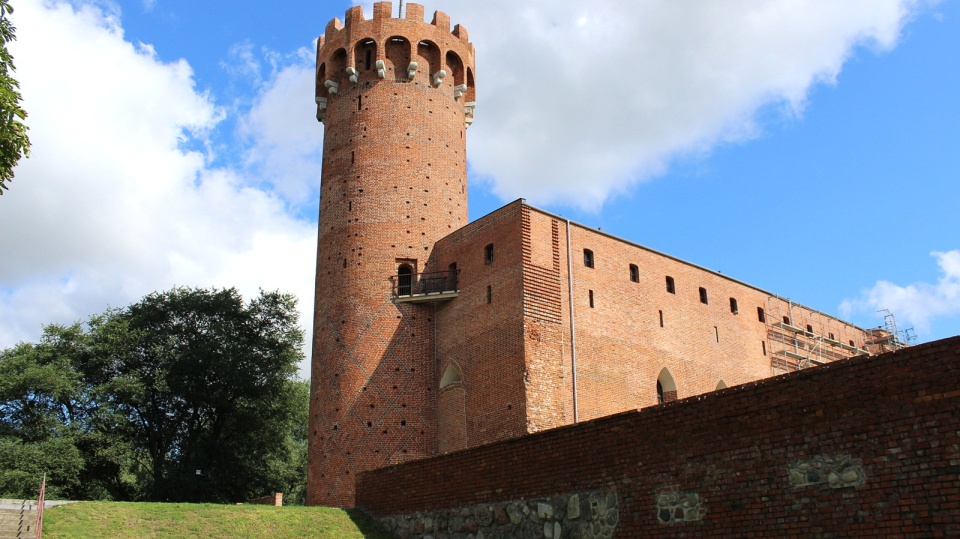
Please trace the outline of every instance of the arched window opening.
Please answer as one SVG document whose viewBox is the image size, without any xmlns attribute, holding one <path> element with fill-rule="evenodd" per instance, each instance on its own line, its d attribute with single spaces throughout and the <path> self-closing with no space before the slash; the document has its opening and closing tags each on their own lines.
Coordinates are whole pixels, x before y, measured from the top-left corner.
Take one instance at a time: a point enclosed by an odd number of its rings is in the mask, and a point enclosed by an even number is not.
<svg viewBox="0 0 960 539">
<path fill-rule="evenodd" d="M 462 382 L 460 373 L 455 364 L 450 363 L 445 370 L 442 376 L 439 384 L 439 388 L 442 389 L 454 383 Z"/>
<path fill-rule="evenodd" d="M 657 390 L 658 404 L 661 404 L 677 400 L 677 388 L 673 377 L 667 368 L 665 366 L 659 374 L 657 382 Z"/>
<path fill-rule="evenodd" d="M 475 102 L 476 98 L 475 89 L 475 85 L 473 73 L 471 69 L 467 67 L 466 74 L 467 81 L 466 79 L 467 90 L 465 96 L 465 102 L 468 103 Z"/>
<path fill-rule="evenodd" d="M 449 51 L 446 55 L 446 65 L 449 72 L 449 75 L 453 77 L 454 86 L 464 85 L 465 81 L 464 67 L 463 63 L 458 55 L 452 51 Z"/>
<path fill-rule="evenodd" d="M 485 246 L 484 255 L 484 260 L 485 264 L 491 264 L 494 259 L 494 244 L 489 244 Z"/>
<path fill-rule="evenodd" d="M 317 70 L 316 79 L 316 96 L 320 98 L 329 98 L 329 91 L 325 85 L 326 77 L 326 63 L 321 63 Z"/>
<path fill-rule="evenodd" d="M 412 295 L 413 281 L 413 271 L 411 266 L 407 264 L 403 264 L 398 268 L 397 285 L 397 292 L 398 296 L 407 296 Z"/>
<path fill-rule="evenodd" d="M 357 71 L 368 71 L 371 69 L 373 61 L 373 57 L 377 49 L 377 43 L 372 39 L 364 39 L 357 42 L 354 52 L 354 66 Z"/>
<path fill-rule="evenodd" d="M 441 53 L 436 44 L 428 41 L 422 41 L 418 43 L 417 52 L 418 71 L 431 79 L 438 72 L 442 69 L 441 64 Z"/>
<path fill-rule="evenodd" d="M 332 90 L 335 94 L 337 90 L 333 90 L 326 84 L 328 80 L 338 85 L 342 83 L 345 79 L 345 70 L 347 66 L 347 53 L 345 49 L 341 48 L 334 52 L 327 67 L 322 81 L 319 81 L 319 85 L 324 87 L 324 91 L 328 93 Z"/>
<path fill-rule="evenodd" d="M 386 52 L 386 61 L 387 67 L 393 69 L 396 82 L 405 82 L 409 80 L 409 67 L 411 60 L 411 46 L 409 41 L 402 37 L 395 36 L 388 39 L 385 46 Z"/>
<path fill-rule="evenodd" d="M 453 261 L 448 267 L 448 275 L 445 289 L 450 291 L 454 291 L 458 290 L 458 272 L 457 263 Z"/>
</svg>

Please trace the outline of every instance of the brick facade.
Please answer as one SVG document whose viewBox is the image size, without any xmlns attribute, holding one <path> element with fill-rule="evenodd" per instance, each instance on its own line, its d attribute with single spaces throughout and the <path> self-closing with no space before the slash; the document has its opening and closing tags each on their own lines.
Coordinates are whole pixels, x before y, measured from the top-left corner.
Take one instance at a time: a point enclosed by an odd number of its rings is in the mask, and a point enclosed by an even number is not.
<svg viewBox="0 0 960 539">
<path fill-rule="evenodd" d="M 359 471 L 436 453 L 436 392 L 432 306 L 392 303 L 392 277 L 405 265 L 413 274 L 434 271 L 429 262 L 436 240 L 467 224 L 465 130 L 472 116 L 474 51 L 462 26 L 451 29 L 449 17 L 439 12 L 426 24 L 422 5 L 407 4 L 406 19 L 392 18 L 390 2 L 377 2 L 368 20 L 359 6 L 347 10 L 344 22 L 332 20 L 318 42 L 316 94 L 318 117 L 325 125 L 316 277 L 308 486 L 308 504 L 352 505 L 354 477 Z"/>
<path fill-rule="evenodd" d="M 441 239 L 433 252 L 439 266 L 455 263 L 460 269 L 458 298 L 437 306 L 437 381 L 452 364 L 460 375 L 455 390 L 464 394 L 454 405 L 465 409 L 466 436 L 455 434 L 462 443 L 440 443 L 439 451 L 465 448 L 658 403 L 695 395 L 866 352 L 871 334 L 855 326 L 728 277 L 533 208 L 520 199 Z M 495 259 L 486 264 L 483 253 L 492 245 Z M 455 401 L 440 398 L 438 413 L 447 415 L 444 406 Z M 446 424 L 441 425 L 438 435 L 444 440 Z"/>
<path fill-rule="evenodd" d="M 615 491 L 619 514 L 614 537 L 893 537 L 916 538 L 960 536 L 960 336 L 876 356 L 862 356 L 640 410 L 626 412 L 468 450 L 363 473 L 358 480 L 357 505 L 378 517 L 461 507 L 490 506 L 506 500 L 532 500 L 592 490 Z M 571 530 L 562 537 L 586 537 L 570 527 L 570 520 L 557 516 L 558 525 Z"/>
<path fill-rule="evenodd" d="M 440 11 L 426 24 L 422 5 L 407 3 L 405 19 L 391 17 L 391 2 L 376 2 L 369 20 L 360 6 L 347 10 L 344 23 L 333 19 L 318 42 L 316 94 L 318 117 L 325 125 L 315 294 L 307 502 L 311 504 L 351 506 L 356 474 L 387 465 L 476 446 L 743 383 L 880 349 L 875 336 L 850 324 L 730 278 L 534 208 L 519 200 L 467 224 L 465 131 L 472 120 L 475 96 L 474 49 L 463 26 L 450 27 L 449 17 Z"/>
</svg>

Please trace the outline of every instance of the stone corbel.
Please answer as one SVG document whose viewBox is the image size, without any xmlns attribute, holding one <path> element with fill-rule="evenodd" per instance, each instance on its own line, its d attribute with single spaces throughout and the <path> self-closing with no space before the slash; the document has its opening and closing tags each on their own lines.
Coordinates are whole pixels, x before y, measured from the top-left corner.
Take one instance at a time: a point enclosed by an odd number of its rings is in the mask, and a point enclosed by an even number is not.
<svg viewBox="0 0 960 539">
<path fill-rule="evenodd" d="M 330 94 L 337 94 L 339 86 L 338 83 L 335 82 L 331 80 L 326 80 L 324 84 Z"/>
<path fill-rule="evenodd" d="M 347 67 L 346 72 L 349 77 L 349 81 L 355 85 L 358 83 L 358 74 L 357 70 L 353 67 Z"/>
<path fill-rule="evenodd" d="M 463 96 L 467 89 L 467 87 L 465 84 L 461 84 L 454 87 L 454 94 L 455 98 L 459 98 Z"/>
<path fill-rule="evenodd" d="M 377 60 L 376 63 L 376 68 L 378 76 L 381 80 L 385 78 L 385 62 L 382 60 Z"/>
<path fill-rule="evenodd" d="M 435 74 L 432 79 L 432 86 L 435 87 L 441 86 L 440 85 L 447 74 L 445 70 L 441 70 Z"/>
<path fill-rule="evenodd" d="M 412 81 L 415 77 L 418 69 L 418 63 L 414 61 L 409 64 L 408 69 L 408 79 Z"/>
</svg>

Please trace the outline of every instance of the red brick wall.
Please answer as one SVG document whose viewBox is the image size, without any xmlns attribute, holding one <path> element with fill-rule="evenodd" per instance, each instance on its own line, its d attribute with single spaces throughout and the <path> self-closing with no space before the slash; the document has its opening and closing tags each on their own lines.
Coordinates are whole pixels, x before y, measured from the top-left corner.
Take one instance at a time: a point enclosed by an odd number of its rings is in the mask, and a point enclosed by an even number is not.
<svg viewBox="0 0 960 539">
<path fill-rule="evenodd" d="M 960 336 L 877 356 L 863 356 L 637 411 L 627 412 L 477 448 L 364 473 L 358 480 L 357 505 L 376 515 L 402 514 L 510 500 L 529 499 L 600 488 L 615 488 L 620 507 L 616 537 L 946 537 L 960 534 Z M 861 467 L 863 484 L 831 488 L 832 479 L 813 484 L 798 484 L 791 476 L 791 466 L 846 456 Z M 664 525 L 659 521 L 657 494 L 671 490 L 696 494 L 704 511 L 701 520 Z"/>
<path fill-rule="evenodd" d="M 523 335 L 523 272 L 520 226 L 522 205 L 516 203 L 504 207 L 446 237 L 437 244 L 435 251 L 438 264 L 443 267 L 455 262 L 460 270 L 460 297 L 437 307 L 437 362 L 436 381 L 440 380 L 445 369 L 452 362 L 460 368 L 466 413 L 466 447 L 514 437 L 525 433 L 526 415 L 524 386 Z M 488 264 L 485 259 L 485 247 L 493 244 L 493 260 Z M 454 400 L 443 399 L 438 403 L 441 408 L 455 404 Z M 459 449 L 465 446 L 444 445 L 444 449 Z M 440 416 L 448 416 L 448 411 L 439 409 Z"/>
<path fill-rule="evenodd" d="M 727 387 L 786 372 L 772 367 L 773 354 L 789 346 L 770 339 L 771 322 L 790 315 L 792 324 L 805 329 L 808 323 L 816 333 L 844 342 L 853 339 L 861 350 L 867 337 L 864 330 L 717 273 L 573 223 L 570 237 L 576 329 L 578 400 L 581 420 L 657 403 L 656 382 L 663 368 L 667 368 L 676 384 L 677 396 L 681 398 L 714 390 L 722 381 Z M 566 226 L 562 219 L 531 208 L 531 221 L 559 221 L 564 318 L 561 326 L 569 343 L 568 286 L 566 272 Z M 823 344 L 821 354 L 812 354 L 824 360 L 855 355 L 851 352 Z M 584 249 L 593 251 L 593 268 L 584 265 Z M 532 242 L 546 245 L 554 240 L 544 233 Z M 638 283 L 630 280 L 630 264 L 638 266 Z M 673 277 L 675 293 L 667 292 L 666 277 Z M 764 309 L 768 324 L 759 321 L 757 307 Z M 569 344 L 560 361 L 570 364 Z M 707 305 L 701 302 L 699 288 L 706 289 Z M 737 314 L 731 311 L 730 297 L 737 301 Z M 809 350 L 796 348 L 804 356 Z M 592 290 L 594 306 L 589 305 Z"/>
<path fill-rule="evenodd" d="M 348 9 L 344 23 L 332 20 L 318 44 L 317 99 L 326 105 L 317 262 L 312 371 L 312 387 L 307 502 L 313 504 L 352 506 L 354 477 L 359 471 L 436 453 L 436 398 L 433 305 L 393 304 L 390 277 L 407 261 L 417 272 L 440 271 L 429 264 L 435 242 L 467 222 L 465 133 L 473 92 L 473 48 L 463 27 L 450 28 L 449 16 L 436 12 L 432 24 L 424 22 L 422 5 L 408 4 L 406 19 L 391 18 L 390 2 L 378 2 L 369 21 L 359 6 Z M 442 69 L 449 75 L 436 86 L 431 77 Z M 410 60 L 419 62 L 414 78 L 409 77 Z M 356 69 L 356 83 L 350 81 L 346 67 Z M 462 96 L 455 88 L 460 83 L 471 86 Z M 377 71 L 377 60 L 384 60 L 383 79 Z M 338 85 L 336 93 L 328 89 L 327 80 Z M 432 52 L 420 43 L 432 43 Z"/>
</svg>

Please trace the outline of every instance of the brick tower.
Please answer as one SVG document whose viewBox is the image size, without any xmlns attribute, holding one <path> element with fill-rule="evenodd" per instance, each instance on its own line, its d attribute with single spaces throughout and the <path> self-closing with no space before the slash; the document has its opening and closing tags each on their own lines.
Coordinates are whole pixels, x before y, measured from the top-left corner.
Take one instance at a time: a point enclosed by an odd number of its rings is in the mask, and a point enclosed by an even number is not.
<svg viewBox="0 0 960 539">
<path fill-rule="evenodd" d="M 455 288 L 456 268 L 437 268 L 430 258 L 436 241 L 467 223 L 465 131 L 472 119 L 474 98 L 474 50 L 465 29 L 458 25 L 451 30 L 449 16 L 437 11 L 429 24 L 425 22 L 423 5 L 407 4 L 405 18 L 393 18 L 391 2 L 375 2 L 372 19 L 365 19 L 361 6 L 347 10 L 344 22 L 332 19 L 318 43 L 316 81 L 317 118 L 325 124 L 315 297 L 308 481 L 308 504 L 353 506 L 356 473 L 436 453 L 435 411 L 437 379 L 433 340 L 435 303 L 397 300 L 397 296 L 413 296 L 422 285 L 438 291 Z"/>
</svg>

